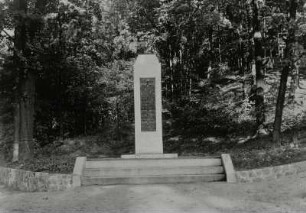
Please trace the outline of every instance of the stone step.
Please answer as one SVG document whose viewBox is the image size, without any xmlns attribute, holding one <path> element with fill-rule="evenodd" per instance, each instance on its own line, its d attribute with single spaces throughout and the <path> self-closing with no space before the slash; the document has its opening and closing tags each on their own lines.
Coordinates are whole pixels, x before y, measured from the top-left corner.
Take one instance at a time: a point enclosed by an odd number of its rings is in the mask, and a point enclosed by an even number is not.
<svg viewBox="0 0 306 213">
<path fill-rule="evenodd" d="M 85 169 L 86 168 L 103 168 L 105 167 L 110 168 L 108 167 L 115 168 L 127 168 L 152 167 L 168 168 L 171 167 L 179 167 L 200 166 L 204 167 L 213 166 L 222 166 L 222 163 L 221 158 L 193 158 L 195 159 L 190 158 L 186 159 L 182 158 L 177 158 L 173 159 L 110 159 L 96 160 L 92 160 L 86 161 Z"/>
<path fill-rule="evenodd" d="M 207 167 L 199 166 L 194 166 L 186 167 L 181 166 L 177 167 L 141 167 L 135 168 L 137 167 L 125 168 L 126 167 L 118 168 L 107 167 L 103 168 L 85 169 L 83 176 L 88 177 L 116 177 L 135 176 L 139 176 L 162 175 L 190 175 L 213 174 L 224 174 L 224 168 L 221 166 L 211 166 Z"/>
<path fill-rule="evenodd" d="M 82 186 L 97 185 L 127 185 L 132 184 L 136 185 L 149 184 L 158 184 L 183 183 L 206 182 L 225 181 L 225 174 L 209 174 L 205 175 L 175 175 L 153 176 L 141 176 L 119 177 L 110 177 L 106 178 L 96 177 L 95 178 L 89 177 L 82 177 Z"/>
</svg>

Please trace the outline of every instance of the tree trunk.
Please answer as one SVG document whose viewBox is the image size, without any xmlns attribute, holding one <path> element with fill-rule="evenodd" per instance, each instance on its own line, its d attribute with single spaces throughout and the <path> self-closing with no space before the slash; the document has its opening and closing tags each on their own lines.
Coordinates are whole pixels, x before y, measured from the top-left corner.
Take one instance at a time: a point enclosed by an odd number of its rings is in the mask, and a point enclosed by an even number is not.
<svg viewBox="0 0 306 213">
<path fill-rule="evenodd" d="M 293 66 L 294 72 L 293 74 L 292 72 L 291 86 L 290 84 L 289 95 L 289 103 L 294 103 L 295 101 L 296 90 L 297 90 L 299 82 L 299 66 L 297 61 L 295 64 L 294 62 L 294 68 Z"/>
<path fill-rule="evenodd" d="M 14 144 L 13 161 L 21 160 L 22 161 L 33 158 L 33 137 L 34 115 L 34 106 L 35 88 L 35 84 L 34 75 L 30 72 L 29 72 L 20 80 L 18 88 L 19 92 L 18 91 L 17 102 L 15 112 L 15 125 Z"/>
<path fill-rule="evenodd" d="M 35 86 L 35 80 L 33 72 L 28 69 L 25 64 L 21 59 L 26 54 L 27 38 L 27 31 L 26 26 L 25 17 L 27 13 L 27 0 L 15 0 L 14 3 L 16 10 L 17 14 L 16 19 L 17 24 L 15 28 L 15 39 L 14 43 L 15 49 L 15 53 L 14 57 L 17 70 L 16 92 L 15 117 L 14 127 L 15 131 L 14 136 L 14 140 L 13 161 L 32 159 L 33 155 L 33 126 Z"/>
<path fill-rule="evenodd" d="M 33 156 L 33 141 L 34 109 L 34 105 L 35 85 L 34 76 L 33 74 L 29 72 L 25 78 L 21 83 L 21 92 L 23 92 L 23 94 L 20 98 L 20 109 L 19 107 L 20 115 L 20 120 L 19 124 L 20 132 L 20 159 L 23 160 L 31 159 Z"/>
<path fill-rule="evenodd" d="M 212 52 L 213 40 L 213 28 L 214 27 L 210 26 L 209 31 L 209 56 L 208 60 L 209 60 L 208 64 L 207 75 L 207 79 L 209 80 L 211 79 L 212 71 L 212 64 L 213 56 Z"/>
<path fill-rule="evenodd" d="M 18 101 L 17 103 L 15 103 L 14 121 L 14 138 L 13 153 L 13 157 L 12 161 L 15 162 L 19 160 L 19 148 L 20 130 L 20 124 L 19 126 L 20 120 L 20 105 Z"/>
<path fill-rule="evenodd" d="M 257 130 L 258 130 L 265 120 L 264 93 L 265 84 L 264 80 L 263 67 L 263 55 L 262 40 L 262 36 L 260 23 L 259 16 L 259 9 L 257 4 L 253 0 L 254 14 L 253 22 L 254 32 L 254 55 L 255 59 L 256 81 L 256 89 L 255 100 L 257 128 Z"/>
<path fill-rule="evenodd" d="M 273 133 L 273 142 L 276 143 L 280 143 L 281 136 L 281 128 L 283 111 L 285 99 L 285 95 L 287 87 L 287 81 L 290 69 L 289 65 L 286 65 L 283 69 L 282 71 L 280 83 L 279 90 L 276 107 L 275 116 L 274 126 Z"/>
<path fill-rule="evenodd" d="M 273 132 L 273 142 L 276 143 L 280 143 L 281 139 L 281 128 L 283 112 L 285 97 L 287 86 L 287 84 L 289 73 L 292 68 L 293 64 L 292 59 L 293 54 L 292 53 L 292 47 L 295 42 L 295 28 L 294 24 L 293 24 L 289 26 L 289 33 L 288 38 L 286 41 L 286 46 L 284 55 L 286 60 L 288 60 L 285 66 L 282 71 L 277 101 L 275 114 L 275 118 Z M 290 22 L 294 23 L 296 19 L 297 4 L 297 0 L 290 0 L 290 6 L 289 10 L 290 16 Z"/>
</svg>

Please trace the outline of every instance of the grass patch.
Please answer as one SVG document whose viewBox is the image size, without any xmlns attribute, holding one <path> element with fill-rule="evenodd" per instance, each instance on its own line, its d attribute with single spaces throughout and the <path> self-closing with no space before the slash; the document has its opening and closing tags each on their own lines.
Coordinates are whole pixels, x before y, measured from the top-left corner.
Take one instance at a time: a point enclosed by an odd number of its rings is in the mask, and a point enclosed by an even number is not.
<svg viewBox="0 0 306 213">
<path fill-rule="evenodd" d="M 297 162 L 306 161 L 306 144 L 293 144 L 289 132 L 283 136 L 283 143 L 279 147 L 272 143 L 272 138 L 268 136 L 250 140 L 247 142 L 240 144 L 237 143 L 238 139 L 232 138 L 216 138 L 209 141 L 208 138 L 176 138 L 171 140 L 164 139 L 164 153 L 179 153 L 180 156 L 218 156 L 222 153 L 230 153 L 236 170 L 244 170 L 275 166 Z M 129 142 L 123 141 L 113 141 L 98 137 L 93 137 L 69 139 L 63 142 L 44 147 L 43 149 L 36 150 L 37 153 L 34 159 L 26 162 L 8 163 L 4 164 L 0 162 L 4 166 L 38 172 L 72 174 L 76 157 L 81 156 L 85 156 L 94 158 L 105 157 L 120 157 L 120 155 L 130 153 L 133 148 L 132 138 Z"/>
<path fill-rule="evenodd" d="M 212 142 L 200 140 L 189 140 L 188 145 L 186 142 L 186 138 L 184 142 L 180 141 L 176 141 L 176 146 L 181 148 L 176 150 L 184 150 L 184 152 L 179 153 L 185 156 L 218 156 L 224 153 L 230 154 L 235 168 L 237 170 L 245 170 L 276 166 L 298 162 L 302 161 L 306 161 L 306 144 L 292 144 L 291 132 L 288 132 L 283 135 L 283 140 L 281 145 L 275 145 L 272 140 L 271 136 L 267 136 L 259 138 L 248 140 L 250 141 L 240 144 L 238 144 L 236 139 L 224 139 L 217 143 L 213 141 Z"/>
<path fill-rule="evenodd" d="M 285 164 L 288 164 L 301 161 L 306 161 L 306 152 L 305 148 L 301 149 L 293 148 L 285 146 L 280 147 L 267 149 L 253 150 L 237 149 L 230 152 L 233 162 L 234 166 L 236 170 L 243 170 L 254 169 L 273 166 L 277 166 Z"/>
<path fill-rule="evenodd" d="M 266 167 L 276 166 L 298 162 L 302 161 L 306 161 L 306 151 L 305 144 L 293 144 L 290 131 L 283 135 L 283 140 L 281 145 L 276 145 L 272 142 L 272 138 L 269 136 L 252 140 L 244 144 L 238 145 L 227 151 L 230 153 L 236 170 L 241 170 L 254 169 Z"/>
</svg>

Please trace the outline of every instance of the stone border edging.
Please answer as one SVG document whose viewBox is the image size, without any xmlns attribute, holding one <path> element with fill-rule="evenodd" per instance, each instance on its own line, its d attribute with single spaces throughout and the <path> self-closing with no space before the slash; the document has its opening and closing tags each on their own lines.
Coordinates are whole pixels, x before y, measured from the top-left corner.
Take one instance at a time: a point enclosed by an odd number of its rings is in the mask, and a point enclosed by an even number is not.
<svg viewBox="0 0 306 213">
<path fill-rule="evenodd" d="M 69 189 L 80 186 L 80 178 L 83 172 L 86 161 L 86 157 L 82 157 L 77 160 L 76 158 L 76 163 L 73 174 L 52 174 L 40 172 L 32 172 L 23 170 L 0 167 L 0 182 L 6 186 L 16 190 L 27 192 L 38 192 L 57 191 L 61 191 Z M 250 182 L 258 182 L 263 180 L 272 179 L 277 179 L 284 176 L 292 175 L 301 173 L 306 171 L 306 160 L 301 162 L 283 165 L 272 167 L 242 171 L 238 171 L 234 172 L 236 176 L 237 182 L 241 182 L 243 183 Z"/>
<path fill-rule="evenodd" d="M 248 170 L 242 171 L 236 171 L 236 177 L 238 182 L 244 182 L 242 183 L 251 182 L 258 182 L 264 180 L 271 180 L 286 176 L 291 175 L 297 174 L 306 171 L 306 161 L 302 161 L 302 162 L 295 163 L 282 165 L 273 167 L 267 167 L 259 169 Z"/>
<path fill-rule="evenodd" d="M 66 190 L 72 188 L 72 174 L 52 174 L 40 172 L 35 172 L 27 171 L 19 169 L 15 169 L 0 167 L 0 183 L 4 184 L 4 185 L 13 189 L 18 190 L 25 192 L 36 192 L 57 191 L 61 191 Z"/>
<path fill-rule="evenodd" d="M 87 158 L 85 157 L 77 157 L 76 160 L 73 172 L 73 174 L 52 174 L 41 172 L 33 172 L 20 169 L 14 169 L 10 168 L 0 167 L 0 183 L 8 187 L 13 189 L 18 190 L 25 192 L 37 192 L 58 191 L 62 191 L 80 186 L 81 186 L 81 179 Z"/>
</svg>

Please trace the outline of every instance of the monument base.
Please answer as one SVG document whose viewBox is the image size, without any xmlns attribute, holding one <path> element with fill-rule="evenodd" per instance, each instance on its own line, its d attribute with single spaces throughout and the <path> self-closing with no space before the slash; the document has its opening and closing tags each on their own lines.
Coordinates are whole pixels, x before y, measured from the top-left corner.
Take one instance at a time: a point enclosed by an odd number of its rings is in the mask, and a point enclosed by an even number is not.
<svg viewBox="0 0 306 213">
<path fill-rule="evenodd" d="M 121 155 L 121 158 L 124 159 L 163 159 L 178 158 L 178 154 L 133 154 L 131 155 Z"/>
</svg>

